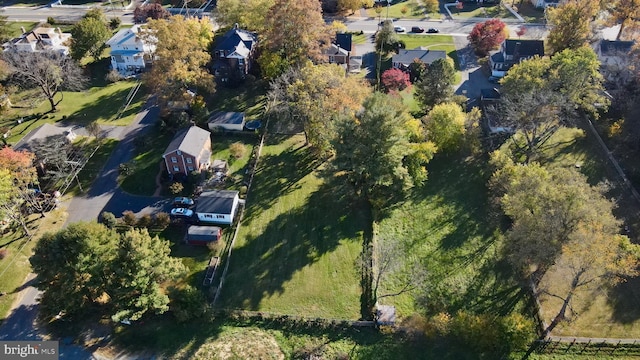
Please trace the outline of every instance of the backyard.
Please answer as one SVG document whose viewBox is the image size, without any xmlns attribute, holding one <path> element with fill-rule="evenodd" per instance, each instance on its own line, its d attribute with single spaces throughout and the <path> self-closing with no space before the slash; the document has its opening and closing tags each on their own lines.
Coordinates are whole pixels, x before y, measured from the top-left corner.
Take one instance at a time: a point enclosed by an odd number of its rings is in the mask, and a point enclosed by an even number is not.
<svg viewBox="0 0 640 360">
<path fill-rule="evenodd" d="M 479 5 L 460 2 L 464 6 L 460 9 L 454 6 L 448 7 L 454 19 L 484 18 L 516 19 L 516 17 L 501 4 L 493 5 Z"/>
<path fill-rule="evenodd" d="M 434 19 L 441 19 L 441 14 L 437 12 L 433 13 L 425 13 L 425 9 L 419 0 L 408 0 L 399 2 L 390 6 L 385 6 L 378 9 L 381 12 L 378 14 L 375 7 L 367 9 L 367 14 L 369 17 L 376 18 L 380 17 L 382 19 L 390 18 L 391 19 L 407 18 L 412 19 L 421 19 L 425 18 Z"/>
<path fill-rule="evenodd" d="M 230 266 L 218 307 L 222 308 L 254 310 L 286 314 L 328 318 L 355 319 L 360 317 L 360 278 L 354 261 L 361 254 L 363 238 L 369 230 L 368 216 L 359 208 L 354 208 L 342 197 L 334 191 L 334 187 L 319 175 L 323 165 L 318 162 L 304 145 L 304 138 L 300 135 L 285 137 L 273 135 L 268 137 L 260 159 L 240 230 L 230 261 Z"/>
</svg>

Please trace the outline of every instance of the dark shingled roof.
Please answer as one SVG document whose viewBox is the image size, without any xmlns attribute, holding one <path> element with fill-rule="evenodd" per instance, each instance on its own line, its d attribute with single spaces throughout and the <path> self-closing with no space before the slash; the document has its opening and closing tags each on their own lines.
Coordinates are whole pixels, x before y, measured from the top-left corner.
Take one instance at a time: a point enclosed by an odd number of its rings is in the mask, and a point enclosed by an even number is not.
<svg viewBox="0 0 640 360">
<path fill-rule="evenodd" d="M 352 51 L 352 34 L 348 33 L 338 33 L 340 34 L 336 34 L 336 40 L 335 42 L 339 47 L 348 51 Z"/>
<path fill-rule="evenodd" d="M 496 100 L 500 99 L 500 95 L 499 91 L 495 88 L 484 88 L 480 90 L 481 92 L 481 98 L 484 100 Z"/>
<path fill-rule="evenodd" d="M 422 62 L 426 64 L 430 64 L 439 59 L 446 59 L 446 52 L 439 50 L 431 50 L 415 49 L 411 50 L 401 49 L 398 54 L 393 56 L 392 61 L 394 63 L 399 63 L 407 65 L 407 66 L 412 63 L 414 59 L 418 59 Z"/>
<path fill-rule="evenodd" d="M 174 138 L 165 150 L 164 155 L 177 150 L 181 151 L 192 156 L 198 156 L 201 152 L 210 136 L 210 132 L 196 126 L 193 126 L 188 129 L 180 131 Z"/>
<path fill-rule="evenodd" d="M 217 112 L 212 114 L 207 123 L 218 124 L 242 124 L 245 118 L 245 114 L 241 112 Z"/>
<path fill-rule="evenodd" d="M 600 45 L 600 50 L 601 54 L 606 55 L 620 53 L 626 53 L 630 52 L 634 44 L 634 41 L 619 41 L 601 40 Z"/>
<path fill-rule="evenodd" d="M 251 50 L 256 41 L 255 35 L 245 30 L 235 28 L 226 32 L 218 42 L 215 47 L 215 50 L 222 50 L 233 51 L 240 43 L 244 43 L 245 48 Z"/>
<path fill-rule="evenodd" d="M 199 196 L 197 200 L 195 212 L 199 213 L 231 214 L 233 208 L 234 198 L 238 195 L 239 191 L 219 190 L 215 191 L 204 192 Z"/>
<path fill-rule="evenodd" d="M 516 51 L 519 57 L 527 57 L 537 55 L 544 56 L 544 42 L 541 40 L 523 40 L 509 39 L 505 41 L 504 47 L 506 55 L 515 55 Z"/>
</svg>

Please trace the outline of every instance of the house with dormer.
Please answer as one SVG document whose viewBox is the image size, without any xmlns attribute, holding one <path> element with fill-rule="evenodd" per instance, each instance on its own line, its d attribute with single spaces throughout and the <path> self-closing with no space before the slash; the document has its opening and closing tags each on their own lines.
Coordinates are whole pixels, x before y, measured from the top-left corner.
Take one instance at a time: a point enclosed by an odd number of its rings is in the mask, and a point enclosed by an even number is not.
<svg viewBox="0 0 640 360">
<path fill-rule="evenodd" d="M 532 58 L 535 56 L 544 57 L 544 44 L 543 40 L 533 40 L 507 39 L 500 45 L 500 50 L 490 54 L 489 59 L 489 63 L 492 74 L 492 76 L 499 77 L 504 77 L 508 70 L 514 65 L 519 63 L 524 60 Z"/>
<path fill-rule="evenodd" d="M 111 67 L 124 76 L 134 75 L 141 72 L 149 65 L 155 49 L 155 44 L 145 40 L 142 36 L 140 25 L 135 25 L 130 28 L 120 30 L 110 39 L 105 44 L 111 48 Z"/>
<path fill-rule="evenodd" d="M 71 33 L 63 33 L 60 28 L 44 27 L 38 27 L 33 30 L 28 32 L 25 32 L 23 27 L 23 35 L 2 45 L 5 51 L 31 52 L 50 51 L 58 52 L 64 55 L 69 55 L 69 50 L 68 43 L 71 38 Z"/>
<path fill-rule="evenodd" d="M 237 23 L 233 28 L 225 33 L 221 38 L 217 40 L 212 54 L 213 64 L 213 71 L 217 81 L 224 83 L 234 80 L 241 80 L 245 79 L 251 68 L 256 49 L 257 39 L 256 35 L 248 31 L 239 29 Z"/>
</svg>

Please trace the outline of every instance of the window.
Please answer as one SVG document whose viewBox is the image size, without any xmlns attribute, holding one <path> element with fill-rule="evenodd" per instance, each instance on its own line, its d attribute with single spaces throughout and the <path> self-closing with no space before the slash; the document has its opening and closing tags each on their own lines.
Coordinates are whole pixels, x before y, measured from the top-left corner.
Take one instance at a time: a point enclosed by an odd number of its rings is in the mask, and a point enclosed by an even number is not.
<svg viewBox="0 0 640 360">
<path fill-rule="evenodd" d="M 182 154 L 180 150 L 177 150 L 176 152 L 178 156 L 182 155 Z"/>
<path fill-rule="evenodd" d="M 210 214 L 205 214 L 205 218 L 211 218 L 214 217 Z"/>
<path fill-rule="evenodd" d="M 188 171 L 193 171 L 194 170 L 193 166 L 189 166 L 187 167 Z"/>
<path fill-rule="evenodd" d="M 174 173 L 175 172 L 179 172 L 180 171 L 179 167 L 175 166 L 173 168 Z"/>
<path fill-rule="evenodd" d="M 223 215 L 216 215 L 216 218 L 220 219 L 224 219 L 226 217 Z"/>
<path fill-rule="evenodd" d="M 189 157 L 186 158 L 186 163 L 190 164 L 193 163 L 193 159 Z"/>
<path fill-rule="evenodd" d="M 171 157 L 171 162 L 173 163 L 177 163 L 177 158 L 175 157 Z"/>
</svg>

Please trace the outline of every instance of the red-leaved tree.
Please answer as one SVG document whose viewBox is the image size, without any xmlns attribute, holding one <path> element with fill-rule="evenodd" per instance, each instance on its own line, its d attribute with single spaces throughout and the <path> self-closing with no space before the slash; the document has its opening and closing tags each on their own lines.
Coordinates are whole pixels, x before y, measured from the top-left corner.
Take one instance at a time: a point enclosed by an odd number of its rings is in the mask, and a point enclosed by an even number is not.
<svg viewBox="0 0 640 360">
<path fill-rule="evenodd" d="M 387 70 L 382 74 L 381 81 L 383 85 L 387 92 L 396 91 L 401 91 L 407 88 L 411 84 L 409 74 L 401 70 L 396 68 L 392 68 Z"/>
<path fill-rule="evenodd" d="M 492 19 L 476 24 L 468 36 L 470 43 L 477 55 L 482 56 L 488 55 L 489 51 L 496 49 L 505 39 L 507 35 L 507 31 L 505 23 L 498 19 Z"/>
</svg>

